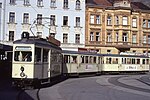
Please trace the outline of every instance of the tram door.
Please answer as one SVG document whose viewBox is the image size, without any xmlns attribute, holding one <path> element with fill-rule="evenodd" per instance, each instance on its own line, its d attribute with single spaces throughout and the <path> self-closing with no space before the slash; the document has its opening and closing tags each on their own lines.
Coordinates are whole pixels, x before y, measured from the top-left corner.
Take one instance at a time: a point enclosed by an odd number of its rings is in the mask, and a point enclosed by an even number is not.
<svg viewBox="0 0 150 100">
<path fill-rule="evenodd" d="M 43 53 L 43 57 L 42 61 L 43 59 L 42 63 L 43 62 L 42 66 L 43 64 L 42 69 L 42 74 L 43 78 L 47 78 L 48 76 L 48 74 L 49 70 L 48 72 L 49 65 L 48 61 L 49 55 L 48 57 L 49 53 L 49 49 L 45 49 L 44 47 L 43 51 L 42 55 Z"/>
</svg>

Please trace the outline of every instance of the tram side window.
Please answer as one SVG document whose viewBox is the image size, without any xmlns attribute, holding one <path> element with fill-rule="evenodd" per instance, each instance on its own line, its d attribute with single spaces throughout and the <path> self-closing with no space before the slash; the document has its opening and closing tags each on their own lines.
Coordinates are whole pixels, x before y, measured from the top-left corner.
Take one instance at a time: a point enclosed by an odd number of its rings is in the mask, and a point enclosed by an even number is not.
<svg viewBox="0 0 150 100">
<path fill-rule="evenodd" d="M 146 64 L 149 64 L 149 59 L 146 59 Z"/>
<path fill-rule="evenodd" d="M 84 63 L 84 56 L 81 56 L 82 62 L 80 63 Z"/>
<path fill-rule="evenodd" d="M 28 61 L 28 62 L 32 61 L 32 52 L 30 51 L 15 51 L 14 60 L 17 61 Z"/>
<path fill-rule="evenodd" d="M 43 62 L 48 62 L 48 54 L 49 50 L 47 49 L 43 49 Z"/>
<path fill-rule="evenodd" d="M 72 56 L 72 63 L 77 63 L 77 56 Z"/>
<path fill-rule="evenodd" d="M 111 58 L 106 58 L 106 64 L 111 64 L 112 60 Z"/>
<path fill-rule="evenodd" d="M 140 59 L 137 59 L 137 64 L 140 64 Z"/>
<path fill-rule="evenodd" d="M 145 64 L 146 62 L 144 58 L 142 61 L 142 64 Z"/>
<path fill-rule="evenodd" d="M 127 58 L 127 64 L 131 64 L 131 59 L 129 58 Z"/>
<path fill-rule="evenodd" d="M 93 63 L 96 63 L 96 57 L 93 58 Z"/>
<path fill-rule="evenodd" d="M 36 46 L 35 51 L 35 62 L 41 62 L 41 48 L 37 48 Z"/>
<path fill-rule="evenodd" d="M 104 58 L 102 58 L 100 60 L 102 65 L 103 63 L 104 65 Z"/>
<path fill-rule="evenodd" d="M 102 59 L 99 57 L 98 58 L 98 64 L 101 64 Z"/>
<path fill-rule="evenodd" d="M 92 56 L 90 56 L 89 59 L 89 63 L 93 63 L 92 60 Z"/>
<path fill-rule="evenodd" d="M 132 59 L 132 64 L 135 64 L 135 59 Z"/>
<path fill-rule="evenodd" d="M 118 58 L 113 58 L 113 64 L 118 64 Z"/>
<path fill-rule="evenodd" d="M 68 55 L 64 55 L 64 63 L 70 63 L 70 56 Z"/>
<path fill-rule="evenodd" d="M 88 63 L 88 56 L 85 56 L 85 63 Z"/>
<path fill-rule="evenodd" d="M 126 64 L 126 58 L 122 58 L 122 64 Z"/>
</svg>

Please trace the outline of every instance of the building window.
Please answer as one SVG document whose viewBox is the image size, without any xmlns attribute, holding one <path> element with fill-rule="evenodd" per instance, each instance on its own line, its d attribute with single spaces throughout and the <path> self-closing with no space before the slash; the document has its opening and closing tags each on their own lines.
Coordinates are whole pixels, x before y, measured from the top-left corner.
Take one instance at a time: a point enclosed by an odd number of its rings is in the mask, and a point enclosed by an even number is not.
<svg viewBox="0 0 150 100">
<path fill-rule="evenodd" d="M 137 27 L 137 20 L 138 19 L 134 18 L 132 20 L 132 27 Z"/>
<path fill-rule="evenodd" d="M 50 33 L 50 36 L 54 38 L 55 38 L 55 33 Z"/>
<path fill-rule="evenodd" d="M 10 4 L 14 5 L 15 3 L 16 5 L 16 0 L 10 0 Z"/>
<path fill-rule="evenodd" d="M 96 32 L 96 41 L 100 41 L 100 32 Z"/>
<path fill-rule="evenodd" d="M 24 0 L 24 5 L 26 6 L 30 5 L 30 0 Z"/>
<path fill-rule="evenodd" d="M 14 12 L 10 12 L 9 15 L 9 22 L 11 23 L 15 23 L 15 13 Z"/>
<path fill-rule="evenodd" d="M 146 35 L 143 35 L 143 43 L 146 44 L 147 43 L 146 39 Z"/>
<path fill-rule="evenodd" d="M 123 16 L 123 20 L 121 21 L 123 21 L 123 25 L 127 25 L 128 24 L 128 20 L 127 16 Z"/>
<path fill-rule="evenodd" d="M 108 16 L 107 17 L 107 25 L 112 25 L 112 19 L 110 15 Z"/>
<path fill-rule="evenodd" d="M 0 1 L 0 8 L 2 8 L 2 3 Z"/>
<path fill-rule="evenodd" d="M 50 25 L 55 26 L 55 15 L 50 15 Z"/>
<path fill-rule="evenodd" d="M 90 23 L 93 24 L 94 24 L 94 15 L 90 15 Z"/>
<path fill-rule="evenodd" d="M 42 22 L 42 14 L 37 14 L 37 24 L 40 24 L 41 26 Z"/>
<path fill-rule="evenodd" d="M 67 9 L 66 8 L 68 9 L 68 0 L 64 0 L 63 7 L 63 8 Z"/>
<path fill-rule="evenodd" d="M 56 7 L 56 0 L 51 0 L 50 7 Z"/>
<path fill-rule="evenodd" d="M 80 10 L 80 0 L 76 0 L 76 9 L 79 10 Z"/>
<path fill-rule="evenodd" d="M 144 29 L 146 26 L 146 21 L 147 20 L 143 19 L 143 25 Z"/>
<path fill-rule="evenodd" d="M 132 36 L 132 43 L 136 43 L 137 39 L 136 40 L 137 36 L 138 35 L 134 34 Z"/>
<path fill-rule="evenodd" d="M 100 16 L 98 15 L 96 15 L 96 24 L 100 24 Z"/>
<path fill-rule="evenodd" d="M 9 41 L 14 41 L 14 31 L 9 31 Z"/>
<path fill-rule="evenodd" d="M 90 41 L 94 41 L 94 33 L 92 32 L 90 32 Z"/>
<path fill-rule="evenodd" d="M 115 24 L 118 25 L 119 25 L 119 16 L 115 16 Z"/>
<path fill-rule="evenodd" d="M 42 36 L 42 32 L 37 32 L 37 36 L 41 38 Z"/>
<path fill-rule="evenodd" d="M 125 42 L 129 41 L 128 40 L 128 34 L 127 33 L 123 33 L 122 37 L 122 41 Z"/>
<path fill-rule="evenodd" d="M 119 34 L 120 33 L 116 32 L 116 42 L 119 42 Z"/>
<path fill-rule="evenodd" d="M 75 40 L 75 43 L 79 44 L 80 42 L 80 34 L 76 34 L 75 38 L 76 36 Z"/>
<path fill-rule="evenodd" d="M 148 28 L 150 28 L 150 20 L 148 20 Z"/>
<path fill-rule="evenodd" d="M 29 13 L 24 13 L 23 18 L 23 23 L 27 24 L 28 22 L 29 24 Z"/>
<path fill-rule="evenodd" d="M 80 17 L 76 17 L 76 27 L 80 27 Z"/>
<path fill-rule="evenodd" d="M 37 0 L 37 6 L 41 7 L 42 5 L 43 7 L 43 0 Z"/>
<path fill-rule="evenodd" d="M 64 26 L 68 26 L 68 16 L 63 16 L 63 24 Z"/>
<path fill-rule="evenodd" d="M 107 42 L 112 42 L 112 34 L 111 33 L 107 33 Z"/>
<path fill-rule="evenodd" d="M 63 36 L 63 43 L 68 43 L 68 34 L 64 33 Z"/>
<path fill-rule="evenodd" d="M 150 35 L 148 35 L 148 44 L 150 44 Z"/>
</svg>

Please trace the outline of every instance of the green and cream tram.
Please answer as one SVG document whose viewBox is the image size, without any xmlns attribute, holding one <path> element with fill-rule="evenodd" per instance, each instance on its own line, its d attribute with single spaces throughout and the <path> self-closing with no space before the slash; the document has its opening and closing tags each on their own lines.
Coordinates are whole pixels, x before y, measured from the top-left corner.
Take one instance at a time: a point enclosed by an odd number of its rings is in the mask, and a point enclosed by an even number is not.
<svg viewBox="0 0 150 100">
<path fill-rule="evenodd" d="M 61 48 L 45 39 L 32 37 L 32 38 L 27 35 L 27 37 L 23 37 L 23 38 L 14 42 L 13 47 L 13 60 L 12 71 L 13 85 L 22 87 L 29 86 L 36 86 L 50 82 L 52 78 L 60 76 L 62 73 L 62 61 Z"/>
</svg>

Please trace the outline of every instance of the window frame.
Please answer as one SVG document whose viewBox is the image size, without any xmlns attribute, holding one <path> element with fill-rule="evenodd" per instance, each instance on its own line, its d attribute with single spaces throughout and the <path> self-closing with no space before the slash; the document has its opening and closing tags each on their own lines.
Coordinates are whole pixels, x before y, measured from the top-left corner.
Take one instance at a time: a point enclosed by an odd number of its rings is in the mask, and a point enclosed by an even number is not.
<svg viewBox="0 0 150 100">
<path fill-rule="evenodd" d="M 14 31 L 9 31 L 9 41 L 14 41 Z"/>
<path fill-rule="evenodd" d="M 43 7 L 43 0 L 37 0 L 37 6 L 39 7 Z"/>
<path fill-rule="evenodd" d="M 75 43 L 78 44 L 80 43 L 80 34 L 75 34 Z"/>
<path fill-rule="evenodd" d="M 50 24 L 51 26 L 55 26 L 56 24 L 55 25 L 56 17 L 55 15 L 50 15 Z"/>
<path fill-rule="evenodd" d="M 81 9 L 81 7 L 80 0 L 76 0 L 76 8 L 74 9 L 79 10 Z"/>
<path fill-rule="evenodd" d="M 56 6 L 56 0 L 51 0 L 50 3 L 50 7 L 55 8 Z"/>
<path fill-rule="evenodd" d="M 63 26 L 68 26 L 68 16 L 63 16 Z"/>
<path fill-rule="evenodd" d="M 63 43 L 68 43 L 68 34 L 67 33 L 63 33 Z"/>
<path fill-rule="evenodd" d="M 122 25 L 128 25 L 128 17 L 127 16 L 123 16 L 122 19 Z"/>
<path fill-rule="evenodd" d="M 63 7 L 64 9 L 68 9 L 68 0 L 63 0 Z"/>
<path fill-rule="evenodd" d="M 37 23 L 38 25 L 42 25 L 42 14 L 37 14 Z"/>
<path fill-rule="evenodd" d="M 76 27 L 80 27 L 80 17 L 76 17 Z"/>
<path fill-rule="evenodd" d="M 24 13 L 23 16 L 23 22 L 24 24 L 28 24 L 29 22 L 29 13 Z"/>
<path fill-rule="evenodd" d="M 137 27 L 137 18 L 132 18 L 132 27 L 135 28 Z"/>
<path fill-rule="evenodd" d="M 9 12 L 9 23 L 15 23 L 15 12 Z"/>
</svg>

